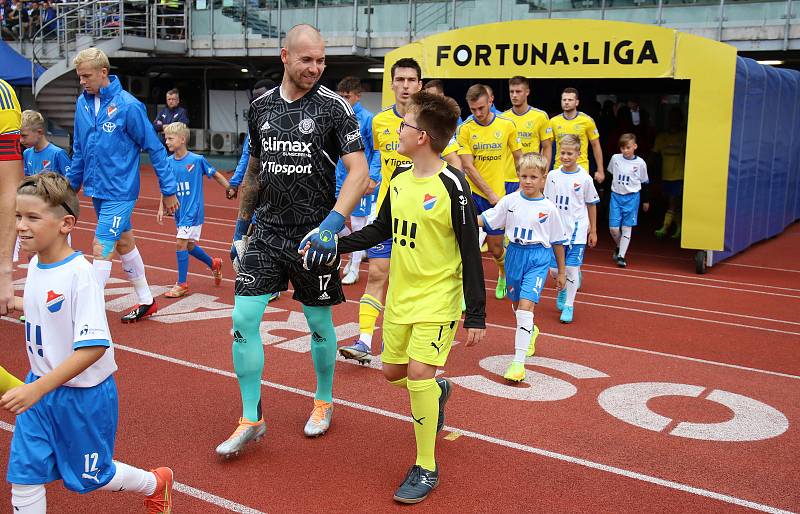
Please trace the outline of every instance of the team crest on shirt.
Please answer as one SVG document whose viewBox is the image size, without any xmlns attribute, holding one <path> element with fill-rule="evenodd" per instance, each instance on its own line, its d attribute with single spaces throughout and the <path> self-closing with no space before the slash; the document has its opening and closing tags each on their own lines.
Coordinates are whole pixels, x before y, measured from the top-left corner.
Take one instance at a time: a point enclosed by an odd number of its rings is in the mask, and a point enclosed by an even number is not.
<svg viewBox="0 0 800 514">
<path fill-rule="evenodd" d="M 310 118 L 306 118 L 300 122 L 299 127 L 300 132 L 307 135 L 313 133 L 315 126 L 314 120 Z"/>
<path fill-rule="evenodd" d="M 429 194 L 425 194 L 424 200 L 423 203 L 423 208 L 427 211 L 431 210 L 435 205 L 438 198 Z"/>
<path fill-rule="evenodd" d="M 573 188 L 575 192 L 579 192 L 581 188 L 581 184 L 579 183 L 573 183 Z"/>
<path fill-rule="evenodd" d="M 545 212 L 539 212 L 538 215 L 538 219 L 539 223 L 544 223 L 548 220 L 549 216 L 549 214 Z"/>
<path fill-rule="evenodd" d="M 113 103 L 108 106 L 107 111 L 107 117 L 109 118 L 113 117 L 116 114 L 118 110 L 117 106 Z"/>
<path fill-rule="evenodd" d="M 187 172 L 192 172 L 195 167 L 195 164 L 187 164 L 186 167 Z"/>
<path fill-rule="evenodd" d="M 43 160 L 42 163 L 42 167 L 43 171 L 48 169 L 48 168 L 51 163 L 51 161 L 47 160 Z"/>
<path fill-rule="evenodd" d="M 498 130 L 494 134 L 495 138 L 500 139 L 502 138 L 502 132 Z"/>
<path fill-rule="evenodd" d="M 50 290 L 48 292 L 46 304 L 47 308 L 49 312 L 54 313 L 58 312 L 61 308 L 65 299 L 64 295 Z"/>
</svg>

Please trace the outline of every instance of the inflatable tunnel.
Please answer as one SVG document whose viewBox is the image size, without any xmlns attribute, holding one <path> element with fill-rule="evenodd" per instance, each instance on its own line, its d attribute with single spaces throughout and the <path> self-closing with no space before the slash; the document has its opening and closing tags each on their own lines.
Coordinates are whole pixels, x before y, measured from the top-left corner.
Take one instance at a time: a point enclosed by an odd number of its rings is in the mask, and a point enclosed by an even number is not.
<svg viewBox="0 0 800 514">
<path fill-rule="evenodd" d="M 392 102 L 390 66 L 402 57 L 416 58 L 422 69 L 423 79 L 465 79 L 477 82 L 487 79 L 506 79 L 518 74 L 534 79 L 673 79 L 690 81 L 689 91 L 681 247 L 697 250 L 697 272 L 704 272 L 707 267 L 783 230 L 800 216 L 800 72 L 776 69 L 737 56 L 733 46 L 659 26 L 599 20 L 520 20 L 467 27 L 426 37 L 387 53 L 384 64 L 383 99 L 385 106 Z"/>
</svg>

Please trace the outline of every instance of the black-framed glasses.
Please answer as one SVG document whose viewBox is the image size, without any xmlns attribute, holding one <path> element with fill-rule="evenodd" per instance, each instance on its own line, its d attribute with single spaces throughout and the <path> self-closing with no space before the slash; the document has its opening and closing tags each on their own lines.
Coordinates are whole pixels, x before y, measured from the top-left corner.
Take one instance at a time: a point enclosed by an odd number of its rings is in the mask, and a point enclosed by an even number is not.
<svg viewBox="0 0 800 514">
<path fill-rule="evenodd" d="M 404 121 L 401 121 L 400 126 L 400 131 L 402 131 L 404 127 L 408 127 L 420 132 L 427 134 L 429 138 L 433 140 L 437 139 L 425 130 L 418 127 L 410 124 Z"/>
</svg>

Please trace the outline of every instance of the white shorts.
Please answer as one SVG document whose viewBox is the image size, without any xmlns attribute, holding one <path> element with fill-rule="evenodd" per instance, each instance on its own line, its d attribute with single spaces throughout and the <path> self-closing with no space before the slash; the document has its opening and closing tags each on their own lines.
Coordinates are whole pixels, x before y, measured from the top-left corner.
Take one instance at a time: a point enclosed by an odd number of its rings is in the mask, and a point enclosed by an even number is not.
<svg viewBox="0 0 800 514">
<path fill-rule="evenodd" d="M 177 230 L 177 239 L 184 239 L 193 241 L 198 242 L 201 235 L 202 225 L 198 225 L 194 226 L 179 226 Z"/>
</svg>

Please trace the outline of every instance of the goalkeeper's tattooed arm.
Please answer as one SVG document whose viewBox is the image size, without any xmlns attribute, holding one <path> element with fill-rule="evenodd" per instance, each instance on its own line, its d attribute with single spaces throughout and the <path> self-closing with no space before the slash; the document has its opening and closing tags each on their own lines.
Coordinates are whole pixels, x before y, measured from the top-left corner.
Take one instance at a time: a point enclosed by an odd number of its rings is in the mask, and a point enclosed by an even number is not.
<svg viewBox="0 0 800 514">
<path fill-rule="evenodd" d="M 260 165 L 258 159 L 250 157 L 245 175 L 239 188 L 240 202 L 239 213 L 238 218 L 246 220 L 251 219 L 258 200 L 259 188 L 258 174 Z"/>
</svg>

